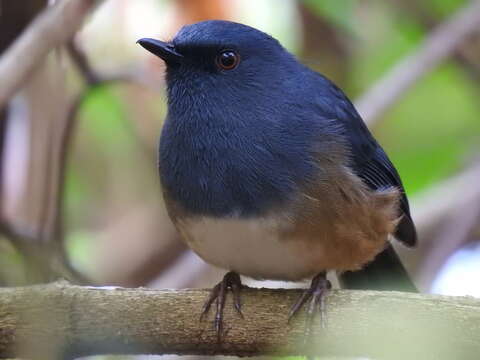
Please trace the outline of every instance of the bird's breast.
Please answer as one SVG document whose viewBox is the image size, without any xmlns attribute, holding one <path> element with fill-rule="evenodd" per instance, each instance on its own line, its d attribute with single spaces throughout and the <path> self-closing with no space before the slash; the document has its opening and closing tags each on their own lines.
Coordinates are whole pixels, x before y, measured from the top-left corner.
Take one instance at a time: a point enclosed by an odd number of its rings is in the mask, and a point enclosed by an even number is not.
<svg viewBox="0 0 480 360">
<path fill-rule="evenodd" d="M 316 273 L 319 264 L 313 266 L 297 248 L 298 243 L 283 239 L 281 234 L 289 224 L 279 218 L 258 218 L 252 219 L 230 218 L 223 219 L 207 217 L 178 221 L 177 226 L 191 249 L 207 262 L 216 266 L 254 278 L 261 279 L 296 280 L 304 279 Z"/>
<path fill-rule="evenodd" d="M 164 126 L 160 143 L 159 166 L 162 185 L 168 197 L 180 204 L 189 214 L 223 217 L 238 213 L 244 216 L 261 216 L 274 207 L 286 203 L 294 195 L 299 184 L 315 177 L 319 170 L 313 153 L 315 146 L 314 134 L 318 133 L 315 128 L 302 123 L 297 124 L 292 120 L 291 125 L 284 121 L 270 121 L 266 118 L 260 118 L 249 126 L 240 126 L 240 119 L 230 119 L 223 116 L 201 118 L 197 115 L 187 119 L 180 117 L 168 117 Z M 246 119 L 251 114 L 245 114 Z"/>
</svg>

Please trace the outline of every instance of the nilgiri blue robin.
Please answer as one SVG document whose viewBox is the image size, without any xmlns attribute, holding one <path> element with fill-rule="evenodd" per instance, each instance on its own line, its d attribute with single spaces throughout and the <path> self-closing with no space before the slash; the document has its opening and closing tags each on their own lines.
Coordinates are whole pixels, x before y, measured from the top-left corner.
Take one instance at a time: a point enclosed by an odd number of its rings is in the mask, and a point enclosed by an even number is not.
<svg viewBox="0 0 480 360">
<path fill-rule="evenodd" d="M 204 313 L 217 300 L 216 331 L 221 335 L 223 307 L 228 288 L 234 292 L 235 305 L 240 313 L 240 274 L 254 278 L 294 281 L 313 277 L 311 286 L 291 309 L 291 316 L 308 300 L 310 317 L 323 309 L 323 300 L 330 286 L 325 273 L 330 270 L 336 271 L 347 287 L 387 288 L 414 291 L 414 287 L 389 242 L 390 235 L 409 247 L 415 245 L 417 237 L 400 177 L 384 151 L 371 134 L 351 102 L 339 88 L 325 77 L 303 65 L 272 37 L 251 27 L 233 22 L 215 20 L 202 22 L 183 27 L 170 43 L 147 38 L 139 39 L 139 44 L 165 61 L 168 102 L 168 113 L 161 134 L 158 163 L 165 201 L 170 216 L 185 242 L 205 261 L 229 271 L 212 292 L 204 307 Z"/>
</svg>

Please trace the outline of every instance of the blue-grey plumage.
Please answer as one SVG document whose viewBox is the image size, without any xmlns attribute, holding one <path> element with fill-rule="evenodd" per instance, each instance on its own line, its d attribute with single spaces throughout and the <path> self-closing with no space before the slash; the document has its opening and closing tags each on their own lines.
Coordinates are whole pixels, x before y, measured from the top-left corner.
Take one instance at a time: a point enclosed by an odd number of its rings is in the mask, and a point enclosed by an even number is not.
<svg viewBox="0 0 480 360">
<path fill-rule="evenodd" d="M 159 168 L 169 214 L 186 241 L 201 257 L 212 264 L 256 278 L 296 280 L 327 270 L 356 270 L 369 262 L 384 249 L 391 234 L 407 245 L 413 245 L 417 238 L 400 178 L 385 153 L 373 138 L 348 98 L 329 80 L 301 64 L 273 38 L 251 27 L 226 21 L 208 21 L 184 27 L 170 43 L 149 39 L 139 40 L 140 44 L 164 59 L 167 64 L 168 114 L 160 139 Z"/>
</svg>

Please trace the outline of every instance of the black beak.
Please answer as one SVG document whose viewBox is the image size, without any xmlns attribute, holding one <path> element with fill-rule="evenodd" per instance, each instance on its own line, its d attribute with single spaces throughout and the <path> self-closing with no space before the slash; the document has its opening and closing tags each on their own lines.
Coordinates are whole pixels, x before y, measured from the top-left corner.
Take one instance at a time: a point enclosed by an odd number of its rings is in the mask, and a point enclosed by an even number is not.
<svg viewBox="0 0 480 360">
<path fill-rule="evenodd" d="M 174 46 L 170 43 L 164 42 L 157 40 L 149 38 L 142 38 L 137 41 L 137 43 L 150 52 L 156 55 L 162 59 L 168 64 L 176 64 L 180 63 L 183 57 L 184 56 L 175 51 Z"/>
</svg>

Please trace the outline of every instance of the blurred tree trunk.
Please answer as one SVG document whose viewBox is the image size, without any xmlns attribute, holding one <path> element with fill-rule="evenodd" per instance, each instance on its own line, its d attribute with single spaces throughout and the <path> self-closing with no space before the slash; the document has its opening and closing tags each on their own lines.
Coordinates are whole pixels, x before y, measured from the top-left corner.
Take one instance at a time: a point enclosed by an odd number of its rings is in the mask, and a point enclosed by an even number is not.
<svg viewBox="0 0 480 360">
<path fill-rule="evenodd" d="M 31 21 L 47 4 L 48 0 L 31 0 L 27 2 L 20 1 L 0 0 L 0 56 L 6 50 L 15 39 L 26 27 Z M 4 173 L 3 159 L 4 155 L 4 148 L 7 124 L 8 113 L 8 109 L 0 109 L 0 218 L 3 222 L 3 213 L 4 199 L 3 195 Z"/>
<path fill-rule="evenodd" d="M 0 0 L 0 56 L 5 51 L 30 23 L 40 11 L 46 7 L 49 1 L 45 0 L 32 0 L 27 2 L 6 0 Z M 7 132 L 7 125 L 9 112 L 7 108 L 0 109 L 0 221 L 4 232 L 7 232 L 6 237 L 13 241 L 18 248 L 22 248 L 22 244 L 18 244 L 18 238 L 13 240 L 11 231 L 5 231 L 7 221 L 5 212 L 7 206 L 4 194 L 5 174 L 5 165 L 3 164 L 5 157 L 5 147 Z"/>
<path fill-rule="evenodd" d="M 3 210 L 2 206 L 3 202 L 3 187 L 4 167 L 3 162 L 4 150 L 3 152 L 4 147 L 6 134 L 7 120 L 8 113 L 7 109 L 0 108 L 0 221 L 3 220 Z"/>
<path fill-rule="evenodd" d="M 38 64 L 36 70 L 20 92 L 16 95 L 20 101 L 16 101 L 10 119 L 12 121 L 26 121 L 27 125 L 23 131 L 27 131 L 27 135 L 12 134 L 11 145 L 6 150 L 15 163 L 15 167 L 11 167 L 8 171 L 17 171 L 20 181 L 14 185 L 17 191 L 11 192 L 17 196 L 10 195 L 4 207 L 4 220 L 8 224 L 16 246 L 26 258 L 27 274 L 27 282 L 32 283 L 48 281 L 53 279 L 54 273 L 51 266 L 62 253 L 61 239 L 55 239 L 55 215 L 54 207 L 57 203 L 58 191 L 58 162 L 61 150 L 59 146 L 60 136 L 68 111 L 68 101 L 64 78 L 64 68 L 57 54 L 53 54 L 42 64 Z M 23 147 L 27 154 L 27 159 L 18 158 L 15 153 Z"/>
<path fill-rule="evenodd" d="M 9 167 L 9 172 L 16 172 L 16 181 L 12 185 L 15 189 L 2 198 L 2 230 L 25 258 L 27 283 L 45 282 L 61 276 L 76 280 L 65 259 L 62 239 L 56 236 L 57 222 L 57 207 L 60 194 L 61 166 L 63 147 L 62 135 L 68 120 L 68 113 L 70 106 L 65 84 L 65 67 L 58 51 L 55 53 L 51 47 L 59 45 L 80 26 L 84 17 L 96 2 L 66 0 L 47 9 L 48 0 L 28 2 L 2 1 L 0 10 L 1 26 L 9 27 L 1 31 L 2 37 L 9 33 L 9 37 L 2 38 L 2 45 L 7 46 L 14 41 L 42 9 L 46 10 L 36 20 L 16 45 L 3 63 L 5 73 L 15 64 L 15 54 L 24 46 L 26 50 L 36 45 L 32 61 L 19 69 L 18 82 L 10 91 L 15 91 L 16 86 L 22 86 L 9 105 L 9 121 L 25 122 L 27 124 L 22 130 L 23 134 L 9 133 L 9 148 L 1 151 L 6 152 L 14 165 Z M 27 153 L 27 160 L 17 154 L 23 152 Z M 9 99 L 11 95 L 7 93 L 5 101 Z"/>
<path fill-rule="evenodd" d="M 310 8 L 305 5 L 303 1 L 298 1 L 298 6 L 301 19 L 303 38 L 301 57 L 307 65 L 324 74 L 331 79 L 341 87 L 348 86 L 349 60 L 350 58 L 346 40 L 338 28 L 313 12 Z"/>
</svg>

